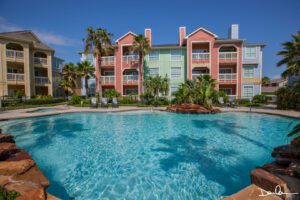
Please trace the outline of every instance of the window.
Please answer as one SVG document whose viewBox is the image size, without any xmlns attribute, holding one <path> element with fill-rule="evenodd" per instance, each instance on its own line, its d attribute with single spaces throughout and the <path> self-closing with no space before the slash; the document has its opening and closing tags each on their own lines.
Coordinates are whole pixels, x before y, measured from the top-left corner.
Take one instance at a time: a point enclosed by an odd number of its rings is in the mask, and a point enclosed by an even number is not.
<svg viewBox="0 0 300 200">
<path fill-rule="evenodd" d="M 254 91 L 254 90 L 253 86 L 247 85 L 249 86 L 243 86 L 243 96 L 246 97 L 253 97 Z"/>
<path fill-rule="evenodd" d="M 114 71 L 104 71 L 103 74 L 103 76 L 114 76 Z"/>
<path fill-rule="evenodd" d="M 227 73 L 225 74 L 229 73 L 232 73 L 232 69 L 230 68 L 220 68 L 220 74 L 222 74 Z"/>
<path fill-rule="evenodd" d="M 125 95 L 137 95 L 138 93 L 138 89 L 132 88 L 128 88 L 126 89 L 125 90 Z"/>
<path fill-rule="evenodd" d="M 159 75 L 159 68 L 149 68 L 149 76 L 154 76 Z"/>
<path fill-rule="evenodd" d="M 170 91 L 171 95 L 174 95 L 172 94 L 178 90 L 178 86 L 171 86 Z"/>
<path fill-rule="evenodd" d="M 155 51 L 150 51 L 149 56 L 149 61 L 159 61 L 159 51 L 157 50 Z"/>
<path fill-rule="evenodd" d="M 171 50 L 171 60 L 174 61 L 181 61 L 181 50 L 179 49 L 180 50 L 175 49 L 177 50 Z"/>
<path fill-rule="evenodd" d="M 225 94 L 230 95 L 232 94 L 232 89 L 230 88 L 220 88 L 219 90 L 224 92 Z"/>
<path fill-rule="evenodd" d="M 244 66 L 243 69 L 243 77 L 246 78 L 253 78 L 254 76 L 254 67 L 252 66 Z"/>
<path fill-rule="evenodd" d="M 181 67 L 171 67 L 171 78 L 173 79 L 177 79 L 181 78 Z"/>
<path fill-rule="evenodd" d="M 257 57 L 256 52 L 256 47 L 246 47 L 245 50 L 245 57 L 248 58 L 256 58 Z"/>
</svg>

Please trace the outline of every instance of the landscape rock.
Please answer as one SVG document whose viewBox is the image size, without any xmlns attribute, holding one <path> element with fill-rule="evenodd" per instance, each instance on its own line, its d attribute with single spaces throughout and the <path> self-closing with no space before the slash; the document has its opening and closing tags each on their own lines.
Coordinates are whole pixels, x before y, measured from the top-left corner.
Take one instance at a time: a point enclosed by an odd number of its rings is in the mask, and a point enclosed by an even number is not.
<svg viewBox="0 0 300 200">
<path fill-rule="evenodd" d="M 170 106 L 165 110 L 172 112 L 180 113 L 193 114 L 208 114 L 222 112 L 218 109 L 208 109 L 203 106 L 196 104 L 182 104 L 180 105 Z"/>
<path fill-rule="evenodd" d="M 0 143 L 0 161 L 6 160 L 11 155 L 18 152 L 19 151 L 14 143 Z"/>
<path fill-rule="evenodd" d="M 15 161 L 6 161 L 0 162 L 0 175 L 13 175 L 22 174 L 26 172 L 28 170 L 33 166 L 35 165 L 35 162 L 31 159 L 25 159 L 27 160 Z"/>
<path fill-rule="evenodd" d="M 7 159 L 5 160 L 8 161 L 18 161 L 28 159 L 32 159 L 30 155 L 28 154 L 30 153 L 28 153 L 22 149 L 20 151 L 14 154 L 10 155 L 11 156 Z"/>
<path fill-rule="evenodd" d="M 45 192 L 43 188 L 37 188 L 39 189 L 32 190 L 28 192 L 24 193 L 20 196 L 15 199 L 16 200 L 43 200 L 47 199 L 46 196 Z"/>
<path fill-rule="evenodd" d="M 270 163 L 268 163 L 262 166 L 263 169 L 273 174 L 289 175 L 291 176 L 293 174 L 292 170 L 288 168 L 278 164 L 274 162 Z"/>
<path fill-rule="evenodd" d="M 45 188 L 47 188 L 49 186 L 49 182 L 47 178 L 44 175 L 39 169 L 37 166 L 38 165 L 35 165 L 32 167 L 24 173 L 17 175 L 13 176 L 13 180 L 18 181 L 27 181 L 32 182 L 36 184 L 39 184 Z"/>
<path fill-rule="evenodd" d="M 42 200 L 46 199 L 45 191 L 44 188 L 38 185 L 32 183 L 24 182 L 11 182 L 7 184 L 6 184 L 4 188 L 5 189 L 8 191 L 16 191 L 20 193 L 20 196 L 15 199 L 17 200 L 27 200 L 31 199 L 38 200 Z"/>
<path fill-rule="evenodd" d="M 8 142 L 9 143 L 15 143 L 14 138 L 12 135 L 8 134 L 0 134 L 0 143 Z"/>
</svg>

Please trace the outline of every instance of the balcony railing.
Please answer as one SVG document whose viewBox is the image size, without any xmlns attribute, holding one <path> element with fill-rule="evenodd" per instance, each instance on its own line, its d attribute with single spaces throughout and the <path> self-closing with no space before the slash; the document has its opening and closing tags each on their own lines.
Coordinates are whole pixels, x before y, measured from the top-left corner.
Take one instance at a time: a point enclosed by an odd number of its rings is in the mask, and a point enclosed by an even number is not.
<svg viewBox="0 0 300 200">
<path fill-rule="evenodd" d="M 129 83 L 138 81 L 138 75 L 123 75 L 123 82 L 125 83 Z"/>
<path fill-rule="evenodd" d="M 114 83 L 115 79 L 115 76 L 101 76 L 100 78 L 100 82 L 103 83 Z"/>
<path fill-rule="evenodd" d="M 226 60 L 224 61 L 229 61 L 236 60 L 237 58 L 237 52 L 219 52 L 219 59 Z"/>
<path fill-rule="evenodd" d="M 48 65 L 47 64 L 47 58 L 35 57 L 34 58 L 34 64 Z"/>
<path fill-rule="evenodd" d="M 24 52 L 22 51 L 13 50 L 7 49 L 6 52 L 6 57 L 16 59 L 23 59 L 24 57 Z"/>
<path fill-rule="evenodd" d="M 192 60 L 208 60 L 210 57 L 210 53 L 192 53 Z"/>
<path fill-rule="evenodd" d="M 222 80 L 227 81 L 236 80 L 237 78 L 237 74 L 235 73 L 221 73 L 223 74 L 219 74 L 219 80 Z"/>
<path fill-rule="evenodd" d="M 18 73 L 7 73 L 7 80 L 23 81 L 24 81 L 24 74 Z"/>
<path fill-rule="evenodd" d="M 40 77 L 36 76 L 35 79 L 35 83 L 38 84 L 48 84 L 49 82 L 49 81 L 48 77 Z"/>
<path fill-rule="evenodd" d="M 104 57 L 101 57 L 101 64 L 102 66 L 109 65 L 114 65 L 115 60 L 115 56 L 108 56 Z"/>
<path fill-rule="evenodd" d="M 192 79 L 196 79 L 198 76 L 209 75 L 208 73 L 204 73 L 202 74 L 192 74 Z"/>
<path fill-rule="evenodd" d="M 123 56 L 122 58 L 123 62 L 128 63 L 135 61 L 138 61 L 139 60 L 139 56 L 137 55 L 126 55 L 128 56 Z"/>
</svg>

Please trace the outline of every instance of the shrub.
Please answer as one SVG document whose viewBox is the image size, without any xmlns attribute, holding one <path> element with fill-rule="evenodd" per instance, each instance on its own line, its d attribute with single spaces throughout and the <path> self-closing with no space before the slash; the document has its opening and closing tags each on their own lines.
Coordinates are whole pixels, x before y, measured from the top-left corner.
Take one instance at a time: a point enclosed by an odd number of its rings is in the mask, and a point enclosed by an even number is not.
<svg viewBox="0 0 300 200">
<path fill-rule="evenodd" d="M 0 200 L 13 200 L 19 196 L 20 196 L 20 193 L 15 191 L 5 191 L 5 190 L 1 188 L 0 191 Z"/>
<path fill-rule="evenodd" d="M 235 102 L 239 105 L 246 105 L 250 104 L 250 100 L 248 99 L 236 99 Z"/>
<path fill-rule="evenodd" d="M 300 110 L 300 83 L 299 83 L 294 86 L 287 87 L 285 88 L 281 88 L 276 92 L 277 96 L 277 108 L 280 109 L 293 109 Z"/>
<path fill-rule="evenodd" d="M 32 105 L 47 104 L 60 103 L 65 101 L 64 98 L 50 98 L 48 99 L 29 99 L 24 102 L 25 105 Z"/>
<path fill-rule="evenodd" d="M 80 104 L 83 99 L 81 96 L 73 95 L 71 99 L 70 104 L 75 105 L 76 104 Z"/>
<path fill-rule="evenodd" d="M 267 99 L 266 95 L 262 94 L 258 95 L 255 95 L 253 98 L 252 102 L 255 104 L 263 104 L 267 103 Z"/>
<path fill-rule="evenodd" d="M 122 104 L 136 104 L 138 101 L 136 96 L 123 96 L 125 97 L 120 97 L 119 99 L 119 103 Z"/>
</svg>

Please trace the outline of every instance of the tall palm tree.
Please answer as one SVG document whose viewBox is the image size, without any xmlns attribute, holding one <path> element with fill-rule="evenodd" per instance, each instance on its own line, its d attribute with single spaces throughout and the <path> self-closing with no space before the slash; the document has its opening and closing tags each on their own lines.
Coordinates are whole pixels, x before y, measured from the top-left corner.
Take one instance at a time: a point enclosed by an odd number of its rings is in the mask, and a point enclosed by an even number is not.
<svg viewBox="0 0 300 200">
<path fill-rule="evenodd" d="M 137 52 L 139 56 L 138 69 L 139 67 L 139 79 L 140 83 L 139 84 L 140 88 L 139 89 L 140 95 L 143 91 L 143 82 L 142 80 L 143 74 L 144 58 L 146 54 L 150 51 L 150 44 L 148 39 L 146 38 L 141 34 L 134 37 L 134 41 L 132 47 L 131 46 L 132 51 Z"/>
<path fill-rule="evenodd" d="M 160 93 L 164 95 L 167 95 L 169 90 L 169 79 L 167 78 L 167 74 L 163 79 L 161 76 L 158 75 L 153 77 L 152 76 L 148 77 L 143 83 L 145 88 L 146 93 L 150 94 L 154 99 L 156 101 L 158 98 Z"/>
<path fill-rule="evenodd" d="M 99 76 L 100 76 L 101 57 L 104 56 L 108 55 L 109 53 L 113 51 L 112 42 L 112 40 L 113 34 L 109 32 L 105 29 L 99 28 L 95 29 L 92 27 L 88 27 L 86 30 L 87 35 L 85 39 L 84 40 L 84 53 L 86 54 L 93 53 L 93 54 L 96 59 L 97 64 L 96 69 L 96 81 L 97 91 L 101 93 L 100 88 Z"/>
<path fill-rule="evenodd" d="M 64 66 L 62 70 L 62 79 L 66 81 L 67 83 L 68 81 L 68 84 L 71 90 L 72 90 L 72 88 L 76 87 L 77 73 L 76 67 L 73 63 L 69 63 L 65 65 Z"/>
<path fill-rule="evenodd" d="M 286 65 L 286 70 L 282 73 L 282 77 L 286 78 L 287 77 L 291 75 L 295 75 L 299 73 L 300 71 L 300 30 L 297 35 L 292 35 L 293 40 L 291 41 L 286 42 L 282 43 L 284 50 L 279 52 L 277 55 L 281 56 L 284 58 L 278 62 L 277 65 L 278 67 L 284 65 Z"/>
<path fill-rule="evenodd" d="M 59 86 L 64 90 L 65 96 L 65 97 L 68 96 L 69 90 L 69 89 L 71 86 L 69 82 L 66 80 L 64 79 L 59 82 Z"/>
<path fill-rule="evenodd" d="M 88 61 L 84 61 L 82 62 L 77 64 L 77 75 L 82 78 L 84 78 L 85 83 L 86 97 L 87 98 L 88 98 L 88 94 L 89 90 L 88 85 L 88 80 L 91 78 L 95 77 L 95 70 L 92 64 Z"/>
<path fill-rule="evenodd" d="M 201 76 L 198 76 L 196 81 L 197 85 L 197 92 L 200 103 L 202 103 L 205 107 L 210 108 L 212 107 L 212 97 L 214 90 L 215 86 L 216 88 L 217 82 L 213 79 L 212 79 L 210 75 L 205 75 Z"/>
<path fill-rule="evenodd" d="M 265 75 L 262 79 L 262 85 L 264 86 L 270 83 L 270 78 L 266 76 Z"/>
</svg>

